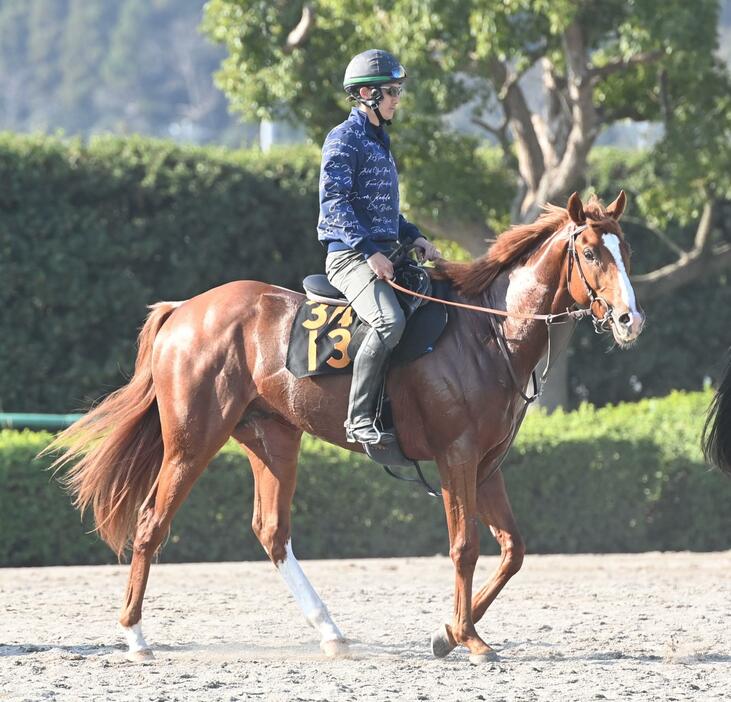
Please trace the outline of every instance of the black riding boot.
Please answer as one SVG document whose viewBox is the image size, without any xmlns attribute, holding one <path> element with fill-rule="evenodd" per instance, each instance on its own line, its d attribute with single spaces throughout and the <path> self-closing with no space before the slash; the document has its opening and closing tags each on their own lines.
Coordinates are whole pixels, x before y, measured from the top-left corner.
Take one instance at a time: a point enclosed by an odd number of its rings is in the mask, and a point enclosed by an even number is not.
<svg viewBox="0 0 731 702">
<path fill-rule="evenodd" d="M 386 367 L 391 351 L 382 340 L 375 329 L 370 328 L 355 358 L 349 399 L 348 418 L 345 425 L 347 438 L 352 442 L 357 441 L 366 444 L 375 444 L 393 440 L 393 434 L 380 432 L 374 424 L 377 404 L 380 396 Z"/>
</svg>

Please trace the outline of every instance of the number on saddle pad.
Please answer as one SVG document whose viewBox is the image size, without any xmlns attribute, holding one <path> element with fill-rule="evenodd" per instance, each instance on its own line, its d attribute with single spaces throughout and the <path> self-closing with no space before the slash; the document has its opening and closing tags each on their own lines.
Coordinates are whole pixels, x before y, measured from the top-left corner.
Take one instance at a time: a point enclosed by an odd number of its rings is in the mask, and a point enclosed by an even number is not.
<svg viewBox="0 0 731 702">
<path fill-rule="evenodd" d="M 326 374 L 351 373 L 353 361 L 368 327 L 353 312 L 351 306 L 336 306 L 306 299 L 298 310 L 291 328 L 286 366 L 297 378 Z M 432 350 L 447 323 L 447 313 L 444 304 L 430 303 L 417 309 L 408 320 L 405 332 L 392 357 L 392 363 L 405 364 Z"/>
<path fill-rule="evenodd" d="M 354 340 L 355 331 L 364 324 L 357 318 L 350 306 L 335 306 L 307 299 L 299 308 L 291 329 L 287 361 L 287 367 L 296 377 L 336 373 L 349 371 L 363 335 Z"/>
</svg>

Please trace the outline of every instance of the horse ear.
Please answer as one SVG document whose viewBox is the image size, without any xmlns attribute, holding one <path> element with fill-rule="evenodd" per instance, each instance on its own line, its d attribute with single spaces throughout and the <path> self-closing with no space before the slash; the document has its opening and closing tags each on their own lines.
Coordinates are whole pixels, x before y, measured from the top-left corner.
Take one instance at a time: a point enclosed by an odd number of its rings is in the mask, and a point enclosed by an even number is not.
<svg viewBox="0 0 731 702">
<path fill-rule="evenodd" d="M 567 210 L 570 217 L 573 222 L 579 225 L 586 223 L 586 217 L 580 197 L 577 192 L 574 192 L 569 199 L 567 206 Z"/>
<path fill-rule="evenodd" d="M 615 220 L 619 220 L 623 213 L 626 205 L 626 196 L 624 190 L 621 190 L 618 196 L 606 209 L 606 213 Z"/>
</svg>

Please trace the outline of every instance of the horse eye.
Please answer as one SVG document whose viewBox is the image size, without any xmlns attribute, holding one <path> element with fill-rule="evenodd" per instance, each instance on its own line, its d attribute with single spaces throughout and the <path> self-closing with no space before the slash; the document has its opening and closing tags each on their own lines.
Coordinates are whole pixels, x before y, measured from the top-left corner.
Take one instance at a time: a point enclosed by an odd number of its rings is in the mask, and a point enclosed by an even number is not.
<svg viewBox="0 0 731 702">
<path fill-rule="evenodd" d="M 594 252 L 589 248 L 587 247 L 583 249 L 583 254 L 587 261 L 594 261 L 595 257 Z"/>
</svg>

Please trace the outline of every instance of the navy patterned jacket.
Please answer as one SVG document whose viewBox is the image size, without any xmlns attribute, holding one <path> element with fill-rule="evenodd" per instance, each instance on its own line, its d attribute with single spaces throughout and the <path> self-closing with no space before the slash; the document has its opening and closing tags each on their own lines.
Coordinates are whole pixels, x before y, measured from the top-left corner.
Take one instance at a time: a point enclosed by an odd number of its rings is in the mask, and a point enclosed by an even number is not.
<svg viewBox="0 0 731 702">
<path fill-rule="evenodd" d="M 394 242 L 409 243 L 422 235 L 417 227 L 406 220 L 399 212 L 399 192 L 396 166 L 390 151 L 390 140 L 384 128 L 372 125 L 363 111 L 353 108 L 347 120 L 333 129 L 327 136 L 323 145 L 319 188 L 320 210 L 318 225 L 318 238 L 328 248 L 328 252 L 351 249 L 360 252 L 366 259 L 377 252 L 387 250 Z"/>
</svg>

